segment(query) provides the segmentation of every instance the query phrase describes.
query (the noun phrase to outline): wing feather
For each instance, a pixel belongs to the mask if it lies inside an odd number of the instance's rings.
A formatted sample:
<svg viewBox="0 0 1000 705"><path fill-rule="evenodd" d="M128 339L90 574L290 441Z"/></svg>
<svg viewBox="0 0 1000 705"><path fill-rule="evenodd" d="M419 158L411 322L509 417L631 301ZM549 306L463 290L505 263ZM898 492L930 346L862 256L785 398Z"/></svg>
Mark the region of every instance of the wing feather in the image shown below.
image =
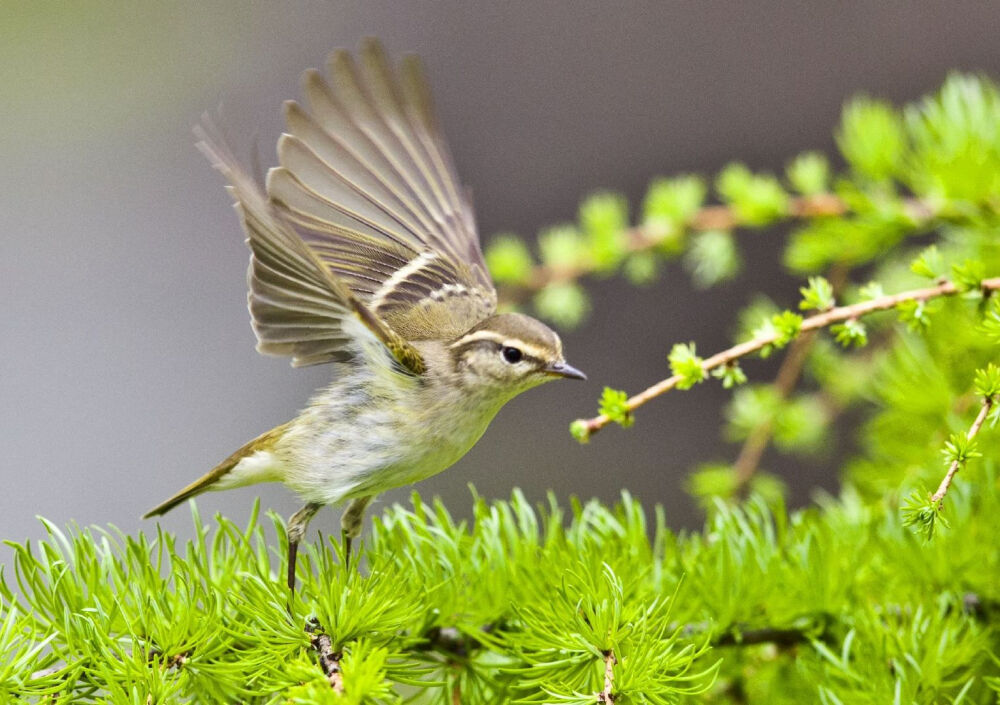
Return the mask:
<svg viewBox="0 0 1000 705"><path fill-rule="evenodd" d="M408 241L411 245L420 243L419 233L434 226L413 200L395 190L378 171L376 167L361 160L358 156L315 121L302 107L293 101L286 103L286 122L289 132L303 144L308 145L307 149L341 180L343 187L349 187L381 209L395 221L404 225L408 232ZM294 167L282 160L284 164L294 171Z"/></svg>
<svg viewBox="0 0 1000 705"><path fill-rule="evenodd" d="M415 241L421 228L404 215L394 211L374 193L353 182L325 162L309 147L296 137L286 134L279 139L278 150L282 167L271 170L268 181L268 194L292 210L297 210L318 220L325 219L335 223L339 220L359 224L370 232L378 233L400 244Z"/></svg>
<svg viewBox="0 0 1000 705"><path fill-rule="evenodd" d="M327 147L326 160L348 175L357 174L357 169L366 173L384 189L393 195L390 202L400 204L419 221L424 230L432 231L436 228L433 218L422 204L420 194L415 192L398 169L375 141L354 120L341 105L326 82L316 70L306 71L303 81L306 95L316 129L306 129L299 117L310 114L291 100L297 108L286 107L286 119L295 123L289 125L289 131L320 151ZM340 157L330 154L330 140L343 150Z"/></svg>
<svg viewBox="0 0 1000 705"><path fill-rule="evenodd" d="M424 364L418 352L365 306L285 220L254 180L244 170L208 118L195 130L200 139L198 147L227 179L246 232L251 253L248 275L250 313L260 353L290 355L295 367L352 358L372 348L357 337L361 329L379 341L404 367L417 374L423 374ZM351 324L359 319L366 328Z"/></svg>
<svg viewBox="0 0 1000 705"><path fill-rule="evenodd" d="M451 200L444 178L426 150L424 141L420 139L413 125L404 113L392 69L381 45L374 42L366 42L362 48L362 59L368 74L367 91L381 120L414 164L430 192L432 198L427 204L443 227L450 233L455 233L459 227L457 222L461 204ZM454 243L446 239L441 243L450 249Z"/></svg>
<svg viewBox="0 0 1000 705"><path fill-rule="evenodd" d="M392 329L409 340L458 336L495 311L497 297L483 260L469 198L457 179L452 161L434 116L430 95L418 60L406 59L399 77L378 43L371 39L362 45L359 65L347 51L333 52L328 63L330 84L316 71L307 71L302 78L308 109L294 102L285 103L287 132L278 143L280 166L269 172L266 189L274 206L314 254Z"/></svg>

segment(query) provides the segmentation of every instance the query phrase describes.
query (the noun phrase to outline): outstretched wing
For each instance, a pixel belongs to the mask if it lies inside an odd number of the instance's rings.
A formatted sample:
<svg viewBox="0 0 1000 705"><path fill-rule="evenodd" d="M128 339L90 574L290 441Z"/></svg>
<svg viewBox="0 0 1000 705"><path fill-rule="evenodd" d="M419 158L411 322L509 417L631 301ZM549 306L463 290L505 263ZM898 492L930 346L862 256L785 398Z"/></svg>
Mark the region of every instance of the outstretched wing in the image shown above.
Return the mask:
<svg viewBox="0 0 1000 705"><path fill-rule="evenodd" d="M378 42L369 39L362 45L360 70L348 52L336 51L329 60L330 85L317 71L307 71L302 79L309 109L294 102L285 103L288 132L278 142L279 165L268 173L267 192L274 206L330 271L397 333L408 340L450 338L462 334L496 310L496 294L484 263L468 196L459 184L446 145L434 119L428 88L416 57L405 59L399 79Z"/></svg>
<svg viewBox="0 0 1000 705"><path fill-rule="evenodd" d="M289 225L250 175L244 171L206 116L203 125L196 128L200 149L227 179L243 222L252 254L248 274L250 311L260 353L292 356L293 365L302 366L347 359L371 349L372 336L382 343L403 366L418 375L426 369L419 353L366 306L329 268Z"/></svg>

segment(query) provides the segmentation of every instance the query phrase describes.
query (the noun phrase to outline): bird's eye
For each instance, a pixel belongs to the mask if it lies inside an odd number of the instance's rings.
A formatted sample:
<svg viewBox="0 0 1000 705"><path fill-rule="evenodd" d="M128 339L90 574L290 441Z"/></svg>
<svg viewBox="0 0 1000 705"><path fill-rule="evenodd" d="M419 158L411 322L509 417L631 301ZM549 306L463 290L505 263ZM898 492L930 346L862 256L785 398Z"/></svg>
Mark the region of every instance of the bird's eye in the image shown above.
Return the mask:
<svg viewBox="0 0 1000 705"><path fill-rule="evenodd" d="M501 353L505 361L511 364L515 364L522 360L523 355L521 350L512 346L503 346L501 349Z"/></svg>

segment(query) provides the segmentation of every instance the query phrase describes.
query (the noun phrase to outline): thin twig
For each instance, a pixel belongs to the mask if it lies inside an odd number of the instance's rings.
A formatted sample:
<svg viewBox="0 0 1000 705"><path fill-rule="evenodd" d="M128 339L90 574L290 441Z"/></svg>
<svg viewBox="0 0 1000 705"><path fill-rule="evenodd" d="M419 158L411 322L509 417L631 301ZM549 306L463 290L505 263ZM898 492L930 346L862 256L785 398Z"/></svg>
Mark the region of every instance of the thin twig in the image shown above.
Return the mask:
<svg viewBox="0 0 1000 705"><path fill-rule="evenodd" d="M958 287L952 281L945 281L935 286L888 295L847 306L836 307L804 319L800 329L800 334L821 329L837 323L859 318L875 312L892 309L907 301L926 301L959 293ZM778 340L780 333L776 331L739 344L703 360L701 366L705 373L728 364L773 344ZM649 401L674 389L685 378L680 375L674 375L627 399L625 406L628 413L632 412ZM600 430L613 420L608 416L603 414L592 418L581 420L588 436ZM986 292L1000 289L1000 276L983 280L980 285L981 290Z"/></svg>
<svg viewBox="0 0 1000 705"><path fill-rule="evenodd" d="M943 500L949 489L955 475L959 470L965 461L956 457L951 464L946 474L935 493L931 496L931 501L935 509L939 509ZM967 438L971 440L977 435L988 415L993 405L993 398L989 396L983 398L982 405L978 414L967 434Z"/></svg>
<svg viewBox="0 0 1000 705"><path fill-rule="evenodd" d="M553 267L540 263L534 267L522 283L505 285L501 290L502 300L512 303L521 303L530 295L552 284L573 281L594 272L594 266L585 264ZM850 208L842 199L830 193L791 197L786 216L791 219L843 216ZM726 205L711 205L702 207L692 215L682 227L693 231L730 230L746 224L739 216L733 207ZM638 225L625 231L625 251L630 254L650 251L661 245L669 231L657 226ZM904 202L904 210L916 221L923 221L933 216L933 211L919 199L909 199Z"/></svg>
<svg viewBox="0 0 1000 705"><path fill-rule="evenodd" d="M774 428L774 419L769 419L754 427L745 440L733 465L738 492L744 491L757 470L761 459L773 434ZM816 332L810 331L799 336L790 344L789 349L779 368L773 387L781 401L789 397L799 379L813 342Z"/></svg>
<svg viewBox="0 0 1000 705"><path fill-rule="evenodd" d="M502 294L505 301L516 303L551 284L572 281L591 273L594 267L583 264L572 266L551 267L540 263L534 267L523 283L504 286ZM788 216L792 218L802 218L843 215L847 210L846 204L838 197L832 194L793 197L789 204ZM683 226L695 231L728 230L743 224L732 207L725 205L702 206ZM661 228L641 225L626 230L624 238L626 251L631 254L652 250L661 244L667 233ZM922 213L927 209L915 202L911 209L914 214Z"/></svg>
<svg viewBox="0 0 1000 705"><path fill-rule="evenodd" d="M761 459L773 435L775 426L773 418L769 418L752 429L745 440L733 465L734 473L737 483L737 493L742 495L748 488L751 480L759 467ZM799 336L791 343L780 365L772 386L778 397L782 401L788 398L795 389L801 376L817 333L810 331ZM841 292L847 280L848 269L840 265L835 265L830 270L827 277L835 296Z"/></svg>
<svg viewBox="0 0 1000 705"><path fill-rule="evenodd" d="M602 691L598 693L597 698L598 705L609 705L614 702L613 687L613 681L614 677L613 670L613 666L618 662L613 650L609 649L604 652L604 662L605 666L604 677L604 686Z"/></svg>
<svg viewBox="0 0 1000 705"><path fill-rule="evenodd" d="M340 664L342 653L334 650L330 636L322 632L319 623L315 620L310 620L306 628L312 635L310 639L312 647L318 652L318 662L332 689L339 694L343 694L344 690L343 678Z"/></svg>

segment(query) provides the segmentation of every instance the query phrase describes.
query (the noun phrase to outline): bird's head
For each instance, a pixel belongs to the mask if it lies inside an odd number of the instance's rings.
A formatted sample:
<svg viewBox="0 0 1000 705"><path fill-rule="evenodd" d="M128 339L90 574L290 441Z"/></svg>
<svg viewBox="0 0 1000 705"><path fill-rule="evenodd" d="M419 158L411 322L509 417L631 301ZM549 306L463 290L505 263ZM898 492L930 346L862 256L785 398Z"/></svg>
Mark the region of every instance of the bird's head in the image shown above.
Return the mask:
<svg viewBox="0 0 1000 705"><path fill-rule="evenodd" d="M565 362L561 341L557 334L543 323L531 317L516 313L492 315L449 344L456 371L467 388L488 389L508 398L548 381L560 378L587 379L583 373Z"/></svg>

